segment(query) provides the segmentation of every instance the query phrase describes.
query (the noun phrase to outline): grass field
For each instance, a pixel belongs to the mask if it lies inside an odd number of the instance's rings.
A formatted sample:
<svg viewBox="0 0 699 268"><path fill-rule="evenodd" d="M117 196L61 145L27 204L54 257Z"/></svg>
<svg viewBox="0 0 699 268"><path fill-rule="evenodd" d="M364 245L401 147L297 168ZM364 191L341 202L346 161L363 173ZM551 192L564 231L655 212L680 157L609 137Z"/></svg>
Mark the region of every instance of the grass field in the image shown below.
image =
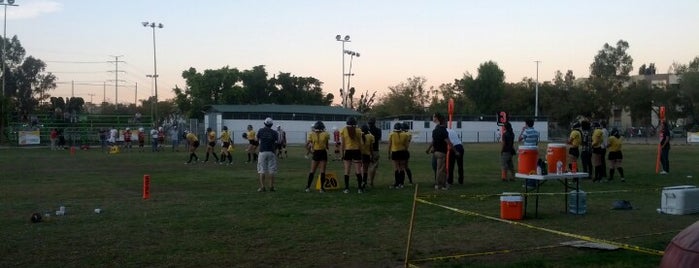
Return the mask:
<svg viewBox="0 0 699 268"><path fill-rule="evenodd" d="M183 152L126 152L110 155L95 149L77 152L14 148L0 150L0 240L0 267L401 267L404 261L415 186L395 190L388 187L392 182L392 169L384 151L376 186L363 194L356 194L356 181L351 178L352 194L344 194L338 191L304 193L309 164L300 147L291 147L288 159L280 160L276 192L259 193L255 165L243 163L244 152L234 152L235 164L231 166L208 164L184 165L187 155ZM563 247L559 243L576 239L545 230L552 230L662 251L677 233L699 219L699 214L678 216L658 214L661 187L699 183L698 147L685 145L674 146L670 153L672 172L664 176L654 174L656 145L624 145L626 182L594 183L586 180L580 184L587 193L587 215L573 215L564 213L562 185L554 181L545 183L540 190L549 194L540 196L539 218L532 218L533 204L529 205L529 217L520 222L531 226L510 224L470 214L463 214L425 203L417 203L410 254L411 264L421 267L657 267L662 256L624 249L609 251ZM500 182L498 144L465 144L466 183L442 192L432 189L432 171L423 144L415 144L412 149L411 167L421 200L487 216L499 217L500 205L498 193L523 191L522 182ZM151 199L142 200L142 180L145 173L151 175ZM610 210L613 200L630 200L635 209L626 211ZM41 223L29 223L32 212L52 214ZM329 162L329 170L341 176L341 162ZM61 205L66 207L66 216L52 215ZM102 214L93 213L94 208L102 208Z"/></svg>

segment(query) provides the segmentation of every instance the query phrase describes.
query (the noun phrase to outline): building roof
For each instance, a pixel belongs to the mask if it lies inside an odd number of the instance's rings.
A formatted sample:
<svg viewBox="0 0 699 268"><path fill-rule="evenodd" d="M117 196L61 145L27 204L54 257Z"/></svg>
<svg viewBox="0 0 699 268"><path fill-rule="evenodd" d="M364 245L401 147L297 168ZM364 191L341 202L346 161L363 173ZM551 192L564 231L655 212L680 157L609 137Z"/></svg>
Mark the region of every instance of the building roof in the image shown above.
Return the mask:
<svg viewBox="0 0 699 268"><path fill-rule="evenodd" d="M331 115L354 116L361 116L361 113L354 110L342 107L336 106L308 105L288 105L266 104L261 104L257 105L214 105L206 106L205 110L210 113L212 112L231 113L270 113L285 114L283 113L292 114L320 114Z"/></svg>

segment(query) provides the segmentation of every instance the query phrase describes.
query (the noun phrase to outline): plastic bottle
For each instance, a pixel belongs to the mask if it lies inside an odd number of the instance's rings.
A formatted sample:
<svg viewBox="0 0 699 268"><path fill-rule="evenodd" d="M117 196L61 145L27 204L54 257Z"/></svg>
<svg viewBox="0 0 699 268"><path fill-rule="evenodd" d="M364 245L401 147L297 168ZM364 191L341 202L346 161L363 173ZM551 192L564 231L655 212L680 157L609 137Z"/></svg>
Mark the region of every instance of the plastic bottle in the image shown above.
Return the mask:
<svg viewBox="0 0 699 268"><path fill-rule="evenodd" d="M578 191L574 190L570 192L569 191L568 200L568 209L569 213L579 215L586 214L586 194L584 191L580 190Z"/></svg>
<svg viewBox="0 0 699 268"><path fill-rule="evenodd" d="M560 174L559 175L563 173L563 165L562 161L558 160L556 164L556 174Z"/></svg>
<svg viewBox="0 0 699 268"><path fill-rule="evenodd" d="M536 171L537 175L542 175L542 170L541 166L537 165Z"/></svg>

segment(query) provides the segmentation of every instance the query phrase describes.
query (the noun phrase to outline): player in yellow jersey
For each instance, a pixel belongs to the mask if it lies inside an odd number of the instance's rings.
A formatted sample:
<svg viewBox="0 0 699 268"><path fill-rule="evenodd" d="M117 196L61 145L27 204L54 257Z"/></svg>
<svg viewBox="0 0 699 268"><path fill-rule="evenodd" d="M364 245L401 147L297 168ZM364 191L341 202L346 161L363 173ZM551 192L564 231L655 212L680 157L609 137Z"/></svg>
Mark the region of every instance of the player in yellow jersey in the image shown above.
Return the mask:
<svg viewBox="0 0 699 268"><path fill-rule="evenodd" d="M577 160L580 156L580 152L579 147L582 141L582 138L580 128L580 124L581 123L577 122L573 124L572 129L570 133L568 141L568 145L570 146L568 156L568 164L569 162L568 170L572 171L574 166L575 166L577 170Z"/></svg>
<svg viewBox="0 0 699 268"><path fill-rule="evenodd" d="M340 131L341 143L341 147L344 165L344 176L345 188L342 192L346 193L350 193L349 184L349 173L353 163L355 166L355 173L358 184L358 193L363 193L362 181L361 154L360 148L361 144L361 131L357 126L357 121L355 117L349 117L344 128Z"/></svg>
<svg viewBox="0 0 699 268"><path fill-rule="evenodd" d="M366 191L368 176L368 171L369 167L372 162L373 145L374 143L375 137L370 133L370 129L368 125L364 124L361 128L362 134L362 146L361 144L360 149L362 156L362 188Z"/></svg>
<svg viewBox="0 0 699 268"><path fill-rule="evenodd" d="M222 164L224 163L227 158L228 160L228 165L232 164L232 156L230 152L229 151L229 147L233 146L231 137L227 126L223 126L222 129L221 136L218 138L220 139L222 144L221 151L220 159L219 163Z"/></svg>
<svg viewBox="0 0 699 268"><path fill-rule="evenodd" d="M322 121L317 121L313 127L313 132L308 135L307 148L310 148L312 156L311 168L309 172L305 192L310 192L311 185L317 169L320 168L320 179L321 187L320 192L325 192L326 174L326 169L328 157L328 145L330 137L329 133L325 131L325 127Z"/></svg>
<svg viewBox="0 0 699 268"><path fill-rule="evenodd" d="M208 128L206 129L207 141L207 145L206 156L204 162L204 163L208 162L209 156L211 153L216 160L216 162L219 162L219 158L217 156L215 152L216 140L216 132L211 129L212 128Z"/></svg>
<svg viewBox="0 0 699 268"><path fill-rule="evenodd" d="M184 164L190 164L194 159L194 163L198 161L198 157L196 154L196 150L199 146L199 141L196 135L193 133L189 131L184 131L187 133L185 137L186 137L187 142L189 145L189 152L190 154L189 161Z"/></svg>
<svg viewBox="0 0 699 268"><path fill-rule="evenodd" d="M390 187L398 189L403 188L406 174L405 170L405 166L407 162L408 157L408 153L406 145L407 136L401 135L402 129L402 123L398 122L394 124L393 132L389 133L388 142L388 149L389 159L392 160L394 169L394 184Z"/></svg>
<svg viewBox="0 0 699 268"><path fill-rule="evenodd" d="M621 177L621 182L625 182L624 175L624 171L622 165L623 156L622 151L622 139L618 129L615 128L611 131L608 142L608 147L609 152L608 157L610 167L609 172L610 177L609 177L608 181L612 181L614 177L615 168L618 171Z"/></svg>
<svg viewBox="0 0 699 268"><path fill-rule="evenodd" d="M252 126L253 125L248 125L247 128L246 136L248 140L249 144L246 150L248 157L248 159L246 163L250 163L252 157L252 161L257 161L257 148L259 144L257 140L256 133Z"/></svg>

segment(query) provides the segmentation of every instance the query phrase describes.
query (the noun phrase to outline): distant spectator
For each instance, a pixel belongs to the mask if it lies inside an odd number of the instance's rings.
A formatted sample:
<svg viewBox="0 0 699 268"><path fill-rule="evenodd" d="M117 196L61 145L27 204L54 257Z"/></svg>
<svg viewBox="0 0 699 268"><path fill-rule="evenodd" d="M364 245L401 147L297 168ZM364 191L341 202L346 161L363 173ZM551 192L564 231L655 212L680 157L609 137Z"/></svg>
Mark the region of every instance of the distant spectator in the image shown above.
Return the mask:
<svg viewBox="0 0 699 268"><path fill-rule="evenodd" d="M52 151L57 149L58 134L58 130L55 128L53 128L50 133L50 138L51 146L50 148Z"/></svg>
<svg viewBox="0 0 699 268"><path fill-rule="evenodd" d="M102 151L103 151L106 149L107 145L107 132L104 128L100 128L98 132L100 142Z"/></svg>
<svg viewBox="0 0 699 268"><path fill-rule="evenodd" d="M169 133L172 144L172 150L173 152L178 151L180 137L181 133L178 130L177 125L175 125L170 129Z"/></svg>
<svg viewBox="0 0 699 268"><path fill-rule="evenodd" d="M134 121L135 123L139 123L141 122L141 118L142 116L140 112L136 112L135 116L134 117Z"/></svg>

